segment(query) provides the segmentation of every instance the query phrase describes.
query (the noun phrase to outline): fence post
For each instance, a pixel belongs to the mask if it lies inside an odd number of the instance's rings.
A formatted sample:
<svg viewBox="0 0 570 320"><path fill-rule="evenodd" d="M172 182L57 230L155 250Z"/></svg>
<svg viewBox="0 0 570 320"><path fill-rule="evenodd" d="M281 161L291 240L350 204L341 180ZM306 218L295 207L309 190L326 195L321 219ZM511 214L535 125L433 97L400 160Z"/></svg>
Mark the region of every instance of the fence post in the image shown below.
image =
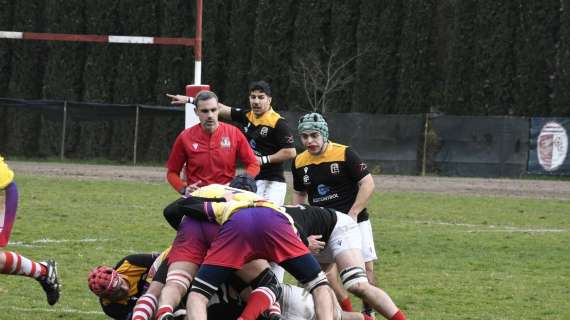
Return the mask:
<svg viewBox="0 0 570 320"><path fill-rule="evenodd" d="M134 137L133 156L133 166L136 166L137 160L137 152L138 136L139 116L139 105L136 105L136 116L135 120Z"/></svg>
<svg viewBox="0 0 570 320"><path fill-rule="evenodd" d="M421 176L425 176L426 172L426 168L427 148L428 133L429 119L429 113L426 113L425 116L424 133L424 137L422 155L422 163Z"/></svg>
<svg viewBox="0 0 570 320"><path fill-rule="evenodd" d="M65 143L66 129L67 108L67 102L65 99L63 109L63 114L62 133L61 137L60 154L60 160L64 160Z"/></svg>

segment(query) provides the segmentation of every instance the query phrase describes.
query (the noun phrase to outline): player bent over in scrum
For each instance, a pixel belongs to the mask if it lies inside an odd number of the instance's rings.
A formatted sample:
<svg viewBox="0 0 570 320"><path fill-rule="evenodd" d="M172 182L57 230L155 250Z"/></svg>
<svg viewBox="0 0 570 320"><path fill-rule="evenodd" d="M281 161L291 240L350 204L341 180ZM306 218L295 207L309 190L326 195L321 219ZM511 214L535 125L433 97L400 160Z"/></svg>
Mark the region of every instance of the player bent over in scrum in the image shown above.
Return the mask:
<svg viewBox="0 0 570 320"><path fill-rule="evenodd" d="M257 194L239 189L255 190L255 181L238 175L229 186L213 184L196 190L186 197L178 200L166 207L164 211L165 217L169 223L177 232L168 260L170 264L166 284L159 301L159 310L157 314L157 319L164 320L171 318L173 307L177 305L186 293L193 279L220 227L216 224L184 217L185 206L203 200L226 201L225 196L238 199L261 199ZM243 317L249 316L254 317L272 305L280 295L280 288L274 275L268 268L267 262L263 260L255 260L245 265L243 269L236 274L244 281L251 284L254 290L247 307L244 311ZM232 188L234 186L241 189Z"/></svg>
<svg viewBox="0 0 570 320"><path fill-rule="evenodd" d="M300 282L306 290L314 296L316 319L340 319L340 309L324 275L318 263L298 237L292 221L283 209L270 202L260 201L197 202L195 206L186 205L187 215L193 216L222 224L221 228L194 280L188 301L188 316L190 320L206 320L206 307L210 298L235 270L239 270L246 263L255 259L260 258L275 262L282 266Z"/></svg>
<svg viewBox="0 0 570 320"><path fill-rule="evenodd" d="M316 254L316 258L325 270L334 263L339 267L342 283L347 290L365 301L375 310L381 313L386 319L395 320L406 320L405 316L396 306L390 297L381 289L372 285L368 281L361 252L361 242L358 224L346 214L330 209L313 206L298 205L296 206L285 206L285 211L291 216L301 235L312 252Z"/></svg>

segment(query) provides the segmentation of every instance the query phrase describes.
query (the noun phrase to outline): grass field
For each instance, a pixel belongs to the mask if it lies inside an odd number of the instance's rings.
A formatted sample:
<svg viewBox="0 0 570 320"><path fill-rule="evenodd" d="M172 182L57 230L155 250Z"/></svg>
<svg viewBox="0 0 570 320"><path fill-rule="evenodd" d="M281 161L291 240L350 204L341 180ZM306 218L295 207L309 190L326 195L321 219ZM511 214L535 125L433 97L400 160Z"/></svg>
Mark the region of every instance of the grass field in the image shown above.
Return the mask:
<svg viewBox="0 0 570 320"><path fill-rule="evenodd" d="M380 284L406 313L410 319L570 319L570 201L485 197L472 197L421 193L380 193L375 195L370 206L377 249L382 260L375 266ZM162 217L162 208L177 196L165 183L154 183L18 176L17 181L21 193L18 217L8 249L37 260L51 257L57 259L63 286L61 302L52 308L47 305L43 291L35 281L21 277L0 276L0 319L105 319L99 308L96 297L86 288L87 271L100 264L113 264L125 255L138 252L159 251L167 246L174 236Z"/></svg>

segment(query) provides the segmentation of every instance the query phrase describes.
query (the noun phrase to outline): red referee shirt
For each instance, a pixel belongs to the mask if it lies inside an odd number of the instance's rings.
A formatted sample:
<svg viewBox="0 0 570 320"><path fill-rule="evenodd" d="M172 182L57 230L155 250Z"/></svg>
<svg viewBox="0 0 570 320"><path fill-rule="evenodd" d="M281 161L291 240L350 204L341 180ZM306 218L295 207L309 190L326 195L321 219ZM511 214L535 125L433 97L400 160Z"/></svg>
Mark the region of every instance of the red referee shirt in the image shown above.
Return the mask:
<svg viewBox="0 0 570 320"><path fill-rule="evenodd" d="M247 173L254 177L258 174L260 167L256 158L244 135L234 126L220 122L218 127L211 135L198 124L181 132L174 143L167 162L168 173L174 172L178 175L184 166L187 182L168 180L177 191L186 185L200 181L199 186L205 186L213 183L226 184L232 180L236 173L237 159L246 167Z"/></svg>

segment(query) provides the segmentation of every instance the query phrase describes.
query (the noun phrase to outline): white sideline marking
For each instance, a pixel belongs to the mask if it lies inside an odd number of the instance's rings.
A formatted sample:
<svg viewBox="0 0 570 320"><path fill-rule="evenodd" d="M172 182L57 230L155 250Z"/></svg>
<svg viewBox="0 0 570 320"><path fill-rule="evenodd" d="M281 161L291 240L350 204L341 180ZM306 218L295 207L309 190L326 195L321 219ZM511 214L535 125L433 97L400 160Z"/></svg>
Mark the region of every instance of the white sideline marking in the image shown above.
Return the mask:
<svg viewBox="0 0 570 320"><path fill-rule="evenodd" d="M570 229L560 229L548 228L544 229L536 228L525 228L505 226L491 225L482 225L459 223L442 222L434 221L416 221L413 223L420 224L433 225L456 226L474 228L485 228L488 230L481 230L467 231L470 232L515 232L538 233L557 233L570 232Z"/></svg>
<svg viewBox="0 0 570 320"><path fill-rule="evenodd" d="M89 243L102 242L109 241L109 239L96 239L87 238L83 239L42 239L34 240L30 242L16 241L18 242L9 242L9 245L25 247L39 247L38 243L39 244L49 244L56 243L54 244L65 243Z"/></svg>
<svg viewBox="0 0 570 320"><path fill-rule="evenodd" d="M0 306L0 309L8 309L16 311L27 312L57 312L68 313L77 314L96 315L100 315L105 314L101 311L87 311L72 309L65 308L63 309L57 309L39 308L41 309L33 308L9 307L4 307Z"/></svg>

